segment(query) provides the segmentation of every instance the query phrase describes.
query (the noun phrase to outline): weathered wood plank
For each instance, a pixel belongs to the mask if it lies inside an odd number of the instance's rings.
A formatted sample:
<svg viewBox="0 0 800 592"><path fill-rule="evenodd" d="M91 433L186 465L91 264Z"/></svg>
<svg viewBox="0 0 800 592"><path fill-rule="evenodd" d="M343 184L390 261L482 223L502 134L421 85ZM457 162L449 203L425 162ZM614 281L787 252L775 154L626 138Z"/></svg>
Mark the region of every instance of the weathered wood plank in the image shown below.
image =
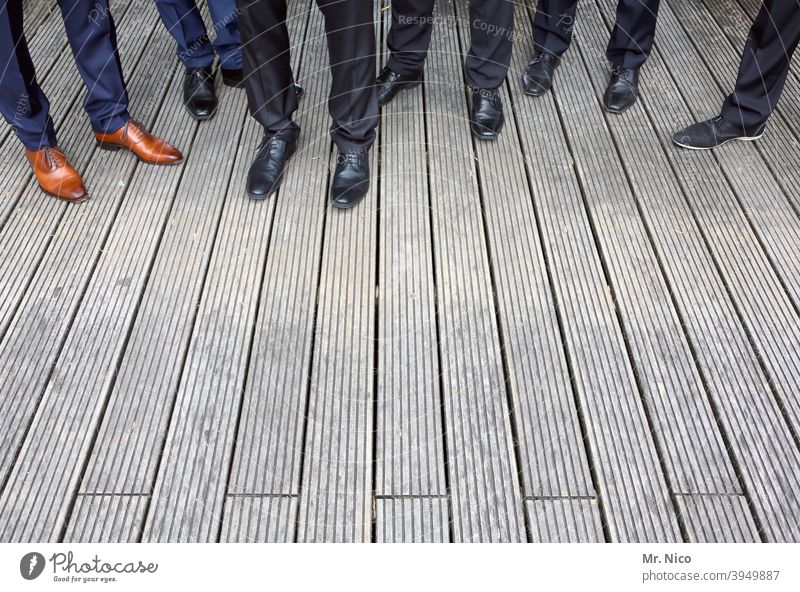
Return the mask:
<svg viewBox="0 0 800 592"><path fill-rule="evenodd" d="M553 499L526 500L531 523L532 542L539 543L599 543L605 540L598 503L596 499L589 499L551 498Z"/></svg>
<svg viewBox="0 0 800 592"><path fill-rule="evenodd" d="M565 343L569 356L580 410L584 417L587 444L591 452L600 502L603 506L611 541L672 541L680 539L677 522L626 348L622 331L608 287L602 260L593 236L592 222L576 172L578 155L572 152L560 122L564 98L576 95L576 87L580 82L568 66L559 70L556 91L559 101L558 109L552 95L534 99L523 97L516 101L515 110L523 150L528 156L525 161L535 198L534 203L553 280L556 302L562 318ZM601 188L594 188L598 193L584 196L594 204L594 219L603 212L624 211L625 202ZM511 68L517 79L511 84L518 89L518 80L533 49L529 38L519 34ZM583 173L593 162L593 152L586 149L586 138L577 143L576 122L572 123L569 140L581 148ZM582 121L594 115L577 105L573 117ZM530 25L522 7L517 12L518 27ZM635 222L628 211L624 222L629 225ZM599 125L603 131L603 123L592 121L586 126ZM574 63L574 51L566 58ZM595 158L607 157L598 150Z"/></svg>
<svg viewBox="0 0 800 592"><path fill-rule="evenodd" d="M422 87L400 94L393 102L383 108L380 131L381 144L378 303L377 427L375 492L376 496L407 495L446 495L444 447L442 431L442 401L439 376L433 257L428 186L424 97ZM391 23L391 11L384 10L382 24L385 38Z"/></svg>
<svg viewBox="0 0 800 592"><path fill-rule="evenodd" d="M676 503L686 525L689 536L689 542L710 543L744 543L761 542L757 527L754 523L746 501L743 496L697 495L679 495Z"/></svg>
<svg viewBox="0 0 800 592"><path fill-rule="evenodd" d="M555 304L524 162L524 154L510 100L511 87L505 85L503 99L508 115L504 129L495 143L474 141L476 168L481 194L487 241L496 294L500 326L507 363L508 382L514 406L524 496L594 496L595 492L570 381L570 374L561 338ZM466 55L469 32L467 15L461 14L459 20L462 58ZM516 73L511 71L511 84L516 82Z"/></svg>
<svg viewBox="0 0 800 592"><path fill-rule="evenodd" d="M666 31L662 36L661 50L655 50L642 82L641 106L646 112L657 137L665 144L664 149L684 195L683 204L674 191L651 192L652 176L631 173L654 243L663 255L662 260L704 376L705 383L712 396L721 427L728 436L726 440L754 508L770 539L794 538L792 517L798 513L798 451L770 387L770 378L763 373L757 353L750 346L750 338L741 323L741 316L735 305L741 291L729 298L729 274L741 253L753 248L752 235L741 222L741 214L713 155L674 149L668 144L675 117L689 117L688 107L675 86L664 55L664 45L675 43ZM607 27L611 26L613 7L607 2L603 11ZM717 212L712 219L696 214L698 201L709 213ZM690 79L696 79L689 64L681 63L681 71ZM592 6L587 18L599 29L597 13ZM715 233L724 232L733 239L716 241ZM759 285L761 280L751 277L751 288ZM634 152L638 157L645 151L644 144ZM600 41L596 40L587 52L594 52ZM732 246L733 241L742 242L741 251ZM640 106L629 114L641 117ZM627 162L632 165L636 162L632 152ZM595 94L602 92L596 83ZM591 39L588 30L583 39ZM643 135L652 137L652 130ZM685 212L688 207L691 220Z"/></svg>
<svg viewBox="0 0 800 592"><path fill-rule="evenodd" d="M140 495L78 495L63 541L69 543L118 543L135 542L140 538L149 497Z"/></svg>
<svg viewBox="0 0 800 592"><path fill-rule="evenodd" d="M17 472L11 474L0 503L4 517L3 527L11 538L50 538L57 535L67 507L66 499L79 476L79 467L71 466L85 456L99 408L100 393L78 391L78 396L62 383L58 374L49 376L92 276L95 265L126 194L125 187L138 162L129 154L121 153L109 157L104 153L91 161L86 177L99 193L113 198L91 200L75 211L77 216L65 216L57 234L50 240L32 283L6 336L0 356L3 361L2 382L12 394L1 401L8 411L1 416L8 425L3 431L3 477L8 476L18 450ZM159 62L157 53L148 60L131 87L132 97L163 97L171 78L164 77L165 65ZM159 114L158 131L167 130L178 107L157 112L159 105L155 102L144 118L152 122ZM52 198L39 195L31 199L45 212L52 206ZM32 507L45 504L38 512L38 520L17 522L21 514L27 517ZM24 447L20 446L32 421L31 435ZM79 356L62 362L65 366L74 365ZM164 175L178 175L178 171L165 171ZM154 44L147 51L157 51L161 48ZM63 429L64 441L57 441Z"/></svg>
<svg viewBox="0 0 800 592"><path fill-rule="evenodd" d="M293 496L230 496L226 499L223 520L223 529L221 535L221 542L232 543L284 543L293 542L294 534L294 523L297 512L297 498Z"/></svg>
<svg viewBox="0 0 800 592"><path fill-rule="evenodd" d="M427 497L421 498L399 497L397 498L379 498L375 500L376 510L376 521L375 530L376 542L387 543L438 543L451 542L448 527L448 506L447 499L443 497Z"/></svg>
<svg viewBox="0 0 800 592"><path fill-rule="evenodd" d="M427 60L425 90L429 153L429 180L440 331L441 365L452 507L453 537L457 542L478 541L485 542L526 540L524 511L515 457L507 396L480 205L465 98L457 30L450 26L441 26L433 37ZM438 2L434 16L437 22L456 22L453 1Z"/></svg>

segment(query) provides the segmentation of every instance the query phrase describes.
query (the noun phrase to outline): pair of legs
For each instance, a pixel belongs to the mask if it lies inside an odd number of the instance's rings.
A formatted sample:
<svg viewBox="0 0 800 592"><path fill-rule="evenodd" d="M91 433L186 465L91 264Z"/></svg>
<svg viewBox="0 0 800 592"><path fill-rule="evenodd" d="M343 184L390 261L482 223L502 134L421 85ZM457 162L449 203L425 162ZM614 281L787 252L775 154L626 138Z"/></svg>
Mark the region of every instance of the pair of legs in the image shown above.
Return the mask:
<svg viewBox="0 0 800 592"><path fill-rule="evenodd" d="M240 88L242 84L242 56L240 34L238 21L239 13L235 0L208 0L209 11L212 19L215 35L213 41L194 0L156 0L156 5L165 26L176 41L178 58L186 69L184 81L183 96L184 105L191 116L200 121L210 119L216 111L218 103L214 82L214 57L218 56L224 84Z"/></svg>
<svg viewBox="0 0 800 592"><path fill-rule="evenodd" d="M141 159L161 164L178 161L182 158L177 150L145 132L139 124L132 122L128 110L128 97L117 49L116 30L107 0L59 0L69 42L78 70L88 90L84 105L97 141L103 147L111 149L125 148L134 151ZM38 83L24 33L22 0L8 0L0 6L0 111L23 144L28 159L42 188L49 193L68 201L78 201L86 197L86 191L80 178L59 149L48 100Z"/></svg>
<svg viewBox="0 0 800 592"><path fill-rule="evenodd" d="M467 84L472 91L470 125L473 136L483 140L492 140L496 138L503 126L504 118L499 89L506 77L510 64L514 31L513 1L509 0L470 0L469 25L471 45L465 60L465 75ZM392 0L392 24L387 40L390 56L383 71L377 80L379 105L384 105L390 102L400 91L418 85L421 80L424 63L428 51L435 22L434 12L435 0Z"/></svg>
<svg viewBox="0 0 800 592"><path fill-rule="evenodd" d="M638 95L638 84L639 70L648 58L653 46L660 0L618 0L615 23L608 45L606 55L612 70L612 76L604 96L604 103L609 112L620 113L633 106ZM533 26L533 39L537 54L530 63L523 78L523 84L527 94L539 96L551 89L555 70L564 52L569 48L575 23L577 0L539 0Z"/></svg>
<svg viewBox="0 0 800 592"><path fill-rule="evenodd" d="M59 4L64 20L69 42L78 69L88 91L83 104L95 133L109 133L121 128L130 118L128 111L128 97L118 56L114 22L106 0L60 0ZM37 81L34 67L23 31L23 15L22 0L8 0L0 5L0 110L26 148L31 151L58 146L48 100Z"/></svg>
<svg viewBox="0 0 800 592"><path fill-rule="evenodd" d="M338 207L351 207L366 194L369 180L367 152L375 140L378 120L378 108L374 85L376 47L372 0L316 0L324 17L332 80L328 103L332 124L329 132L341 155L332 188L332 200ZM284 165L295 149L300 130L292 117L298 106L298 96L290 63L290 42L287 24L287 0L239 0L245 83L251 115L264 127L265 139L251 168L248 184L248 194L255 199L265 198L275 191L280 183Z"/></svg>
<svg viewBox="0 0 800 592"><path fill-rule="evenodd" d="M767 121L777 105L789 71L792 57L800 42L800 2L796 0L765 0L751 29L743 52L734 91L724 100L720 115L713 119L695 124L675 134L673 139L679 146L698 149L713 148L732 140L756 140L763 134Z"/></svg>

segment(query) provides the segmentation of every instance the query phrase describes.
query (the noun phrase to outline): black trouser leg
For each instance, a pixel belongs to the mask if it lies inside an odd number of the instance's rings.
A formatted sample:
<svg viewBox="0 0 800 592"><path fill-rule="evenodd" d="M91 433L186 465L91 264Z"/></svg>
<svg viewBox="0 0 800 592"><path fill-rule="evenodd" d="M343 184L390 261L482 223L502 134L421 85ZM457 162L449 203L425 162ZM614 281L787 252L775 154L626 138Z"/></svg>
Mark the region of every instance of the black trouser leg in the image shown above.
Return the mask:
<svg viewBox="0 0 800 592"><path fill-rule="evenodd" d="M765 123L776 107L789 71L791 58L800 41L800 2L796 0L765 0L763 5L752 27L744 49L734 92L725 99L721 113L727 121L753 134Z"/></svg>
<svg viewBox="0 0 800 592"><path fill-rule="evenodd" d="M433 20L434 0L392 0L392 23L387 39L387 46L390 51L390 55L387 65L392 71L405 76L411 75L422 70L430 43L433 26Z"/></svg>
<svg viewBox="0 0 800 592"><path fill-rule="evenodd" d="M648 58L652 49L656 28L660 0L619 0L617 7L615 25L611 35L607 50L607 56L611 64L619 68L634 69L640 68Z"/></svg>
<svg viewBox="0 0 800 592"><path fill-rule="evenodd" d="M502 84L507 74L511 58L514 21L513 9L515 4L510 0L471 0L470 5L470 22L471 46L466 58L465 66L467 82L471 88L497 88Z"/></svg>
<svg viewBox="0 0 800 592"><path fill-rule="evenodd" d="M291 118L298 105L290 63L290 41L286 24L287 8L286 0L236 0L240 12L239 23L242 45L244 77L250 113L262 126L267 134L278 135L289 141L296 140L300 130Z"/></svg>
<svg viewBox="0 0 800 592"><path fill-rule="evenodd" d="M567 50L570 44L575 23L577 0L539 0L533 24L533 41L536 50L561 56Z"/></svg>
<svg viewBox="0 0 800 592"><path fill-rule="evenodd" d="M332 79L332 86L328 101L330 114L332 118L331 137L341 152L349 152L368 148L374 141L379 112L375 87L376 65L376 46L374 20L374 5L372 0L316 0L324 16Z"/></svg>

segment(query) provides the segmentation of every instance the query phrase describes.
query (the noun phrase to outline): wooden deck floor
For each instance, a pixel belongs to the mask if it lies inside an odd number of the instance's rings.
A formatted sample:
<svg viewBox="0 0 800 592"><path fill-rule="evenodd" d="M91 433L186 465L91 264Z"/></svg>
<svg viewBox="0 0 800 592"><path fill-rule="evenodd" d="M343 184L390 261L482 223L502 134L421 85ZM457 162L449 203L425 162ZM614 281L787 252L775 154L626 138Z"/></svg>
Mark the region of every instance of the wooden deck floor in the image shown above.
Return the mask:
<svg viewBox="0 0 800 592"><path fill-rule="evenodd" d="M675 127L715 114L736 73L739 53L758 0L663 0L655 53L644 71L641 101L624 116L608 116L600 106L606 75L604 57L614 0L584 0L554 94L536 100L522 95L518 78L532 52L527 12L520 5L512 71L503 92L509 119L500 141L486 145L470 138L461 68L467 37L465 4L441 1L424 86L403 94L383 111L370 198L352 212L331 211L325 203L332 154L327 132L327 60L321 15L309 0L290 3L295 71L308 90L297 117L305 133L279 195L261 204L244 199L244 178L260 135L240 91L222 90L219 116L199 126L180 104L181 73L151 0L111 0L135 116L183 148L189 158L175 169L140 166L127 154L96 151L81 106L82 90L52 4L32 0L27 25L40 79L50 97L63 145L86 177L93 199L71 207L39 193L7 125L0 132L0 541L800 541L800 77L791 74L783 101L763 140L707 153L679 151L668 140ZM381 11L378 35L384 36L389 13Z"/></svg>

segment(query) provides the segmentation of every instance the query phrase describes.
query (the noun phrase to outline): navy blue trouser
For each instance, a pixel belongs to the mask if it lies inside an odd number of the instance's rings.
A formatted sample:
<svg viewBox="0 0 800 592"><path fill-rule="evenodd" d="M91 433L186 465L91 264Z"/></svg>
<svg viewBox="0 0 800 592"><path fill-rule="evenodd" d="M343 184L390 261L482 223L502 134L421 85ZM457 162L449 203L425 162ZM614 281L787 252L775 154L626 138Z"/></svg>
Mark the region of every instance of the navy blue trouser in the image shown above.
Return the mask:
<svg viewBox="0 0 800 592"><path fill-rule="evenodd" d="M210 67L213 63L215 53L219 58L221 66L226 69L239 70L242 66L242 59L237 7L235 0L207 0L216 35L213 43L194 0L156 0L156 5L164 24L177 43L177 56L186 68Z"/></svg>
<svg viewBox="0 0 800 592"><path fill-rule="evenodd" d="M88 91L84 102L93 130L97 133L108 133L121 129L130 118L128 114L128 98L117 50L115 26L106 0L59 0L69 42L79 71ZM49 114L49 102L37 82L34 68L23 31L23 17L22 0L0 0L0 111L27 149L34 150L57 144L53 122Z"/></svg>
<svg viewBox="0 0 800 592"><path fill-rule="evenodd" d="M619 0L617 7L615 25L611 35L606 54L609 61L612 65L619 68L636 69L642 66L649 56L653 46L660 0ZM539 0L533 26L533 41L538 51L561 55L567 50L570 44L576 16L577 0Z"/></svg>
<svg viewBox="0 0 800 592"><path fill-rule="evenodd" d="M767 120L777 104L790 68L791 59L800 41L800 0L765 0L751 29L743 53L734 92L724 100L722 115L727 121L750 133L756 133Z"/></svg>

